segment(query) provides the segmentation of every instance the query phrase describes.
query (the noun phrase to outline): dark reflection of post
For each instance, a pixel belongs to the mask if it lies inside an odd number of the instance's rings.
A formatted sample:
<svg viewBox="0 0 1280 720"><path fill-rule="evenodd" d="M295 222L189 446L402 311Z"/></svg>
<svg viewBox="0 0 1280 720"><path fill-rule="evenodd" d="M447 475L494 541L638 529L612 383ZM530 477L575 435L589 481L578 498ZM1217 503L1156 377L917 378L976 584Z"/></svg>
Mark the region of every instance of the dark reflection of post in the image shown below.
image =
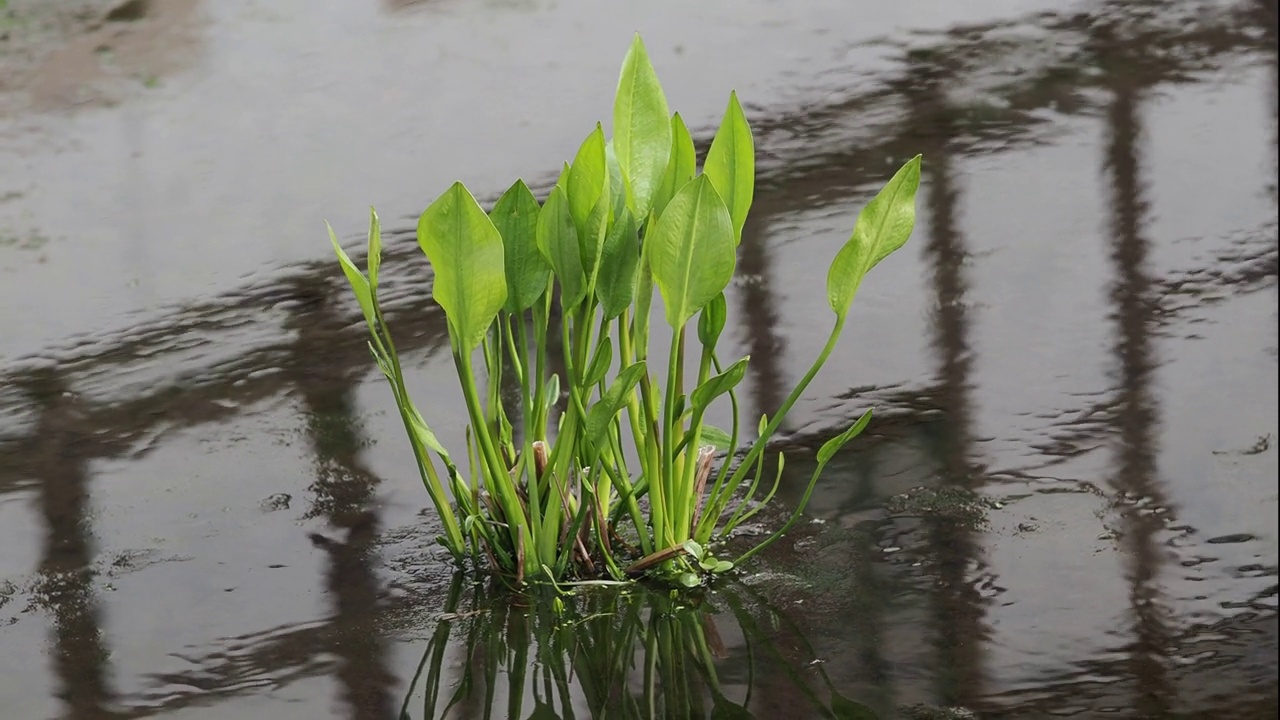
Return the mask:
<svg viewBox="0 0 1280 720"><path fill-rule="evenodd" d="M1115 353L1119 364L1120 384L1115 429L1120 441L1114 487L1119 495L1123 520L1123 548L1126 555L1133 637L1128 653L1128 672L1138 694L1133 717L1165 717L1175 689L1169 681L1165 650L1170 644L1170 628L1159 598L1158 580L1162 558L1158 536L1163 528L1162 514L1168 507L1156 477L1156 427L1158 416L1151 388L1153 365L1150 331L1154 324L1155 299L1145 266L1150 243L1141 235L1148 207L1142 196L1139 158L1141 87L1131 73L1139 72L1140 59L1131 57L1121 45L1124 41L1107 33L1099 46L1100 59L1108 73L1107 84L1114 95L1106 116L1107 130L1104 172L1112 186L1109 231L1117 277L1111 294L1117 325Z"/></svg>
<svg viewBox="0 0 1280 720"><path fill-rule="evenodd" d="M386 666L384 643L378 631L379 585L374 572L374 546L379 530L379 519L373 507L378 478L360 464L359 453L361 442L351 395L368 366L345 367L328 362L328 350L346 322L332 308L333 284L323 281L298 285L299 306L294 311L290 329L298 334L285 368L292 383L300 391L316 460L316 479L312 486L314 514L323 515L334 528L345 532L345 538L336 540L314 535L313 540L331 556L325 584L335 604L332 652L342 660L336 673L353 720L382 720L393 717L395 679Z"/></svg>
<svg viewBox="0 0 1280 720"><path fill-rule="evenodd" d="M972 461L971 355L968 338L967 283L963 273L967 252L957 217L958 196L950 144L954 131L954 110L948 106L945 90L947 72L925 58L915 59L902 88L910 104L910 118L904 134L912 139L924 157L922 180L929 230L923 249L932 267L935 304L931 318L934 329L933 346L940 363L935 399L945 419L939 441L943 485L977 491L982 472ZM935 625L940 659L937 688L941 704L970 707L982 697L984 682L981 649L987 635L983 625L983 600L970 573L980 555L980 546L973 536L973 528L964 520L942 516L928 518L931 554L939 580Z"/></svg>
<svg viewBox="0 0 1280 720"><path fill-rule="evenodd" d="M741 300L744 338L750 358L749 373L753 387L750 396L755 404L752 413L743 420L748 431L754 431L756 421L763 414L773 414L783 404L785 379L783 351L784 344L777 331L780 321L777 305L778 299L771 284L772 274L772 262L765 234L760 224L749 220L745 226L738 253L737 276L740 280L739 293Z"/></svg>
<svg viewBox="0 0 1280 720"><path fill-rule="evenodd" d="M115 697L108 681L109 652L105 645L97 605L92 588L95 574L91 567L94 552L89 539L89 459L78 447L87 438L76 430L75 401L56 371L40 370L21 382L40 414L28 447L19 450L40 483L39 502L46 530L40 569L40 600L54 615L53 669L59 681L58 697L64 702L67 720L94 720L118 717L108 709Z"/></svg>

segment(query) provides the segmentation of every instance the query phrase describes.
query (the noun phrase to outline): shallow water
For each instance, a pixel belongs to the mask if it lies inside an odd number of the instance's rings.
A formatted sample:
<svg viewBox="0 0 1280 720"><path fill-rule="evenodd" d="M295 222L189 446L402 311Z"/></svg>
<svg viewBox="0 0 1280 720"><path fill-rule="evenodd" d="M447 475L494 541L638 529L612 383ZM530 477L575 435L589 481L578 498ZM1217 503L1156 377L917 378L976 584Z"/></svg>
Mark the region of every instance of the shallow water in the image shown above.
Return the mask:
<svg viewBox="0 0 1280 720"><path fill-rule="evenodd" d="M450 633L439 683L449 695L494 652L466 655L466 635L496 612L441 621L451 581L393 409L323 236L325 218L356 248L369 202L391 230L389 312L420 403L432 418L458 413L440 315L428 302L429 275L411 237L415 213L456 178L490 199L519 174L544 187L595 120L606 118L618 61L632 30L642 31L672 103L706 141L731 86L745 99L760 153L757 195L730 295L730 351L752 353L747 413L771 412L820 347L828 327L817 274L847 237L857 209L907 156L925 154L919 222L911 243L868 277L840 347L790 419L783 504L798 499L810 449L874 404L878 420L828 470L809 509L815 521L691 611L713 617L725 650L711 664L728 700L758 715L820 713L833 691L884 717L923 717L920 707L969 709L979 717L1274 717L1277 704L1277 64L1275 3L903 3L854 10L835 2L651 3L625 9L584 2L153 2L104 24L105 9L40 17L36 0L16 1L0 34L0 466L0 718L392 718L408 698L412 718L430 715L416 673L441 627ZM590 695L575 672L570 707L587 714ZM535 712L541 686L529 682L520 716ZM462 428L439 426L445 445L460 446ZM457 716L483 714L479 688ZM530 671L558 666L543 655Z"/></svg>

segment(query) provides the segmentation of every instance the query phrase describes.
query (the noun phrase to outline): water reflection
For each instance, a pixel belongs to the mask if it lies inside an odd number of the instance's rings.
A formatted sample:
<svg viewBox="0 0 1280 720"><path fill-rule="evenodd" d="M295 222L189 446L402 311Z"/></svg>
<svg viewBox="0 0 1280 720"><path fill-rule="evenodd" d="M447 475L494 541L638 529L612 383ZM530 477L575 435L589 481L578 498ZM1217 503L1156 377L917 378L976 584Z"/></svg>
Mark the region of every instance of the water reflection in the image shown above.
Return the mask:
<svg viewBox="0 0 1280 720"><path fill-rule="evenodd" d="M294 296L298 299L286 328L296 336L287 366L289 383L299 392L315 457L316 481L312 484L313 506L310 514L323 516L339 535L336 539L315 532L311 535L313 542L330 556L324 582L334 606L330 651L340 659L335 673L352 720L379 720L392 717L392 690L397 680L387 666L385 643L377 625L382 589L374 570L378 561L374 547L381 527L375 504L378 479L360 460L362 441L353 394L366 370L357 366L330 364L327 349L346 323L345 312L335 312L332 283L299 283Z"/></svg>
<svg viewBox="0 0 1280 720"><path fill-rule="evenodd" d="M52 669L58 681L57 695L63 704L67 720L102 720L117 717L110 709L115 695L109 680L110 652L100 625L100 611L93 587L96 576L89 518L91 474L82 446L84 440L76 401L55 369L40 369L19 381L38 412L34 436L42 441L27 448L28 469L39 480L39 506L46 526L34 602L53 613Z"/></svg>
<svg viewBox="0 0 1280 720"><path fill-rule="evenodd" d="M752 718L771 708L785 708L786 717L833 717L872 720L878 715L869 707L839 694L799 629L762 594L744 586L728 587L702 598L680 598L647 589L592 589L571 597L546 588L529 597L512 598L456 577L451 587L446 605L403 701L401 718L654 718ZM789 687L787 704L777 704L778 697L759 694L763 685ZM741 644L726 648L721 627L727 623ZM785 656L783 647L803 647L798 658ZM460 662L460 677L449 671Z"/></svg>
<svg viewBox="0 0 1280 720"><path fill-rule="evenodd" d="M1137 695L1129 705L1138 717L1165 717L1176 700L1166 672L1171 634L1167 612L1160 600L1159 574L1167 556L1158 539L1171 510L1158 477L1156 435L1159 418L1152 382L1156 364L1153 358L1152 332L1157 304L1148 267L1150 244L1143 232L1150 209L1143 193L1141 110L1145 89L1138 71L1145 59L1123 28L1104 26L1098 30L1096 52L1113 96L1107 112L1104 170L1111 188L1108 228L1116 274L1111 294L1116 324L1115 356L1119 367L1120 381L1114 422L1118 445L1115 475L1111 481L1119 499L1133 635L1128 650L1127 674Z"/></svg>

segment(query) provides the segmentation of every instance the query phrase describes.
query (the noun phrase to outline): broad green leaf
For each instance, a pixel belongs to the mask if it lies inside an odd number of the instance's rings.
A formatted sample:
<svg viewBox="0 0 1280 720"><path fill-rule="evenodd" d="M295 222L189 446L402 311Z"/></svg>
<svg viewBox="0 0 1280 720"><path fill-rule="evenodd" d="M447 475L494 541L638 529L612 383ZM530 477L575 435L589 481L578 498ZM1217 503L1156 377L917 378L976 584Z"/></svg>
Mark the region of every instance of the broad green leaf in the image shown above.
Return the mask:
<svg viewBox="0 0 1280 720"><path fill-rule="evenodd" d="M683 546L686 553L695 558L701 558L704 556L705 552L701 545L694 540L690 539L685 542Z"/></svg>
<svg viewBox="0 0 1280 720"><path fill-rule="evenodd" d="M843 320L866 273L887 256L905 243L912 232L915 218L915 196L919 186L921 158L918 154L903 166L877 195L860 212L851 238L839 251L829 270L827 283L829 303L839 319Z"/></svg>
<svg viewBox="0 0 1280 720"><path fill-rule="evenodd" d="M574 308L583 298L587 289L577 233L563 188L557 185L550 193L538 217L536 237L539 250L549 262L561 287L561 302L565 309Z"/></svg>
<svg viewBox="0 0 1280 720"><path fill-rule="evenodd" d="M660 84L641 39L637 33L623 62L614 103L614 144L621 170L629 185L630 195L629 205L636 217L642 219L648 216L670 154L672 137L668 106Z"/></svg>
<svg viewBox="0 0 1280 720"><path fill-rule="evenodd" d="M672 147L659 189L655 196L654 207L654 214L659 217L675 193L693 178L696 172L696 153L693 140L678 112L671 117L672 133Z"/></svg>
<svg viewBox="0 0 1280 720"><path fill-rule="evenodd" d="M605 151L606 157L606 165L609 176L609 191L611 199L611 220L615 221L620 218L627 205L627 190L623 174L614 147L613 141L611 140L606 143Z"/></svg>
<svg viewBox="0 0 1280 720"><path fill-rule="evenodd" d="M723 372L708 379L697 387L691 395L691 400L696 413L701 409L707 408L715 398L730 391L739 384L745 375L749 357L749 355L737 361Z"/></svg>
<svg viewBox="0 0 1280 720"><path fill-rule="evenodd" d="M601 445L614 418L626 403L629 394L646 372L645 361L638 361L619 372L613 382L588 412L586 424L587 437L593 445Z"/></svg>
<svg viewBox="0 0 1280 720"><path fill-rule="evenodd" d="M702 174L678 191L654 227L652 237L645 239L650 246L650 261L653 277L664 299L668 323L678 330L696 313L723 291L732 277L736 260L736 249L731 217L707 176Z"/></svg>
<svg viewBox="0 0 1280 720"><path fill-rule="evenodd" d="M456 183L425 210L418 223L418 242L434 269L433 297L443 309L465 352L477 347L507 298L503 245L501 234L462 183Z"/></svg>
<svg viewBox="0 0 1280 720"><path fill-rule="evenodd" d="M868 425L872 417L872 411L868 410L849 428L841 434L826 441L819 449L817 453L817 459L820 465L825 465L843 445L861 433Z"/></svg>
<svg viewBox="0 0 1280 720"><path fill-rule="evenodd" d="M634 216L624 206L608 233L602 246L595 292L601 306L605 320L611 320L619 315L630 306L635 295L638 276L639 252L638 232Z"/></svg>
<svg viewBox="0 0 1280 720"><path fill-rule="evenodd" d="M608 174L606 160L604 134L598 123L595 128L581 145L571 165L567 180L567 191L570 210L580 235L586 232L588 217L595 208L603 191L607 189Z"/></svg>
<svg viewBox="0 0 1280 720"><path fill-rule="evenodd" d="M360 271L342 248L332 227L326 223L332 244L343 271L355 295L363 316L372 331L375 326L375 315L370 286L367 278Z"/></svg>
<svg viewBox="0 0 1280 720"><path fill-rule="evenodd" d="M367 260L368 270L368 277L371 299L376 305L376 299L382 251L380 228L380 221L375 209L370 207L370 222L368 236L368 256Z"/></svg>
<svg viewBox="0 0 1280 720"><path fill-rule="evenodd" d="M755 168L753 139L749 125L735 93L731 92L729 103L706 158L703 171L710 179L726 205L733 220L736 240L740 243L743 229L753 198Z"/></svg>
<svg viewBox="0 0 1280 720"><path fill-rule="evenodd" d="M679 577L679 582L687 588L697 587L701 582L698 576L691 572L684 572Z"/></svg>
<svg viewBox="0 0 1280 720"><path fill-rule="evenodd" d="M700 442L713 447L718 451L726 451L732 449L730 447L732 439L729 433L719 428L705 424L701 426Z"/></svg>
<svg viewBox="0 0 1280 720"><path fill-rule="evenodd" d="M698 332L699 340L704 347L714 348L724 328L727 318L727 304L723 293L721 293L702 309L699 317Z"/></svg>
<svg viewBox="0 0 1280 720"><path fill-rule="evenodd" d="M505 270L508 292L505 308L509 313L520 313L532 307L546 290L551 268L537 247L537 223L540 207L534 195L522 180L518 180L502 196L495 205L489 216L503 238Z"/></svg>
<svg viewBox="0 0 1280 720"><path fill-rule="evenodd" d="M594 386L604 378L612 362L612 342L610 337L606 335L602 339L590 361L584 379L584 387Z"/></svg>

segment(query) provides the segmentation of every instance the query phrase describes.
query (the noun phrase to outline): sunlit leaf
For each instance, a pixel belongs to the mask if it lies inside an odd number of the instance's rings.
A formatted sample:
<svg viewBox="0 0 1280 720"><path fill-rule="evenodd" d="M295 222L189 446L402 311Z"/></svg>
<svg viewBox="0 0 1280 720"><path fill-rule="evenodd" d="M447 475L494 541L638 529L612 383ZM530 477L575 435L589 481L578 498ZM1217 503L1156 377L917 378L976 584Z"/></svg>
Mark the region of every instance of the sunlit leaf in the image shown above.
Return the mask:
<svg viewBox="0 0 1280 720"><path fill-rule="evenodd" d="M647 217L653 202L653 197L662 179L671 148L671 129L666 99L641 39L637 33L624 60L616 92L613 115L614 144L621 170L629 185L632 211L640 219Z"/></svg>
<svg viewBox="0 0 1280 720"><path fill-rule="evenodd" d="M726 205L733 220L736 241L740 243L743 229L753 197L755 168L753 139L749 125L735 93L731 93L729 103L706 158L703 171L710 179Z"/></svg>
<svg viewBox="0 0 1280 720"><path fill-rule="evenodd" d="M660 216L671 199L680 188L693 179L696 171L696 154L693 140L679 113L675 113L671 118L672 134L671 152L658 190L654 202L654 214Z"/></svg>

